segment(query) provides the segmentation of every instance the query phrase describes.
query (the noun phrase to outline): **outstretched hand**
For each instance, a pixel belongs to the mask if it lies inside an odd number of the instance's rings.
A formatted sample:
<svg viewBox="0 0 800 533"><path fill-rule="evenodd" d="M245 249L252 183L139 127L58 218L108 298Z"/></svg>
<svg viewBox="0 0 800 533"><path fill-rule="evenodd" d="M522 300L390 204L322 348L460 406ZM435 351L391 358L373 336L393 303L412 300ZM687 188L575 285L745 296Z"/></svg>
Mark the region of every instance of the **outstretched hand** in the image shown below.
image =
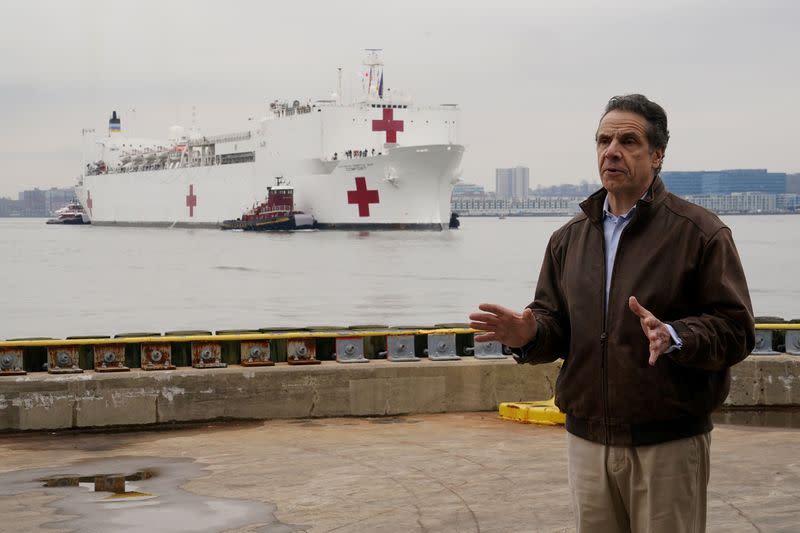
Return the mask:
<svg viewBox="0 0 800 533"><path fill-rule="evenodd" d="M480 313L473 313L469 315L471 328L487 332L474 337L477 342L498 341L507 346L516 348L521 347L533 340L537 331L537 323L533 311L529 308L525 308L521 314L509 309L498 305L485 303L479 305Z"/></svg>
<svg viewBox="0 0 800 533"><path fill-rule="evenodd" d="M654 366L659 356L668 350L672 343L672 339L666 325L658 319L649 311L641 305L635 297L631 296L629 299L629 307L634 314L639 317L641 326L649 341L649 365Z"/></svg>

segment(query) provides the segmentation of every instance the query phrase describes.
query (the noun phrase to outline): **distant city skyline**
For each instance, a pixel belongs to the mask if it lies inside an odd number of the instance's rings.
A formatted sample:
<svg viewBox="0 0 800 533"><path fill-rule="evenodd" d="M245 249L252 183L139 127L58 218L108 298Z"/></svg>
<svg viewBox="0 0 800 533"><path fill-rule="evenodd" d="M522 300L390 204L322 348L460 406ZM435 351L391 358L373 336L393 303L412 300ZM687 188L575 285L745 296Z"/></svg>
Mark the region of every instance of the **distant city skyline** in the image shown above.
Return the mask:
<svg viewBox="0 0 800 533"><path fill-rule="evenodd" d="M788 105L800 91L800 71L787 67L796 63L796 21L800 19L800 4L789 0L668 1L652 4L630 0L541 2L506 0L471 7L452 0L433 3L412 0L392 5L389 17L377 17L375 2L347 0L331 4L271 4L243 1L226 10L208 0L161 2L142 0L133 10L129 4L96 0L57 2L8 0L0 6L0 58L4 67L0 88L0 196L11 196L30 187L73 186L90 141L81 130L105 131L112 109L120 114L123 133L162 139L174 123L190 128L194 109L201 132L212 134L239 131L263 115L271 99L324 99L339 91L338 67L342 67L342 97L349 102L358 91L364 47L384 48L386 89L404 89L419 105L453 103L461 105L460 140L466 147L461 176L488 186L503 161L530 167L531 184L551 185L597 179L593 134L609 96L640 91L665 106L672 134L664 169L764 168L791 173L800 172L796 106Z"/></svg>

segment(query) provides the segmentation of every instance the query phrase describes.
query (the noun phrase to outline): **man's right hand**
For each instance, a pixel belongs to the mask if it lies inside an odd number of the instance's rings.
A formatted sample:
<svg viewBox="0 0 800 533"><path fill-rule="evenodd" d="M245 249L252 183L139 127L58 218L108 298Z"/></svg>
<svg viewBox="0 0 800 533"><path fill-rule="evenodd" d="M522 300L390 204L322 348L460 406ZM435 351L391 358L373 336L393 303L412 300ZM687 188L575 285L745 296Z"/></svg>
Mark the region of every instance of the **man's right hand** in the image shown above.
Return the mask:
<svg viewBox="0 0 800 533"><path fill-rule="evenodd" d="M530 342L535 338L537 330L537 323L533 311L529 308L525 308L521 314L509 309L498 305L485 303L479 305L480 313L473 313L469 315L471 328L486 332L475 336L475 340L479 342L498 341L507 346L514 348L522 347Z"/></svg>

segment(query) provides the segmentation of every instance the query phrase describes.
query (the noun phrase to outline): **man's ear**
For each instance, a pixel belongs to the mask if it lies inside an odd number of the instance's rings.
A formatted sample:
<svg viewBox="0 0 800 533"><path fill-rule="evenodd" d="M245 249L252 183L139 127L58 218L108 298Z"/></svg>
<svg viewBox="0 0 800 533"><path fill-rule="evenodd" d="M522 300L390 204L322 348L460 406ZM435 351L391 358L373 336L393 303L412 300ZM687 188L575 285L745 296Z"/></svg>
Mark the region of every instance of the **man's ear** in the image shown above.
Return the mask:
<svg viewBox="0 0 800 533"><path fill-rule="evenodd" d="M652 155L652 166L654 169L659 167L663 161L664 153L663 149L655 149Z"/></svg>

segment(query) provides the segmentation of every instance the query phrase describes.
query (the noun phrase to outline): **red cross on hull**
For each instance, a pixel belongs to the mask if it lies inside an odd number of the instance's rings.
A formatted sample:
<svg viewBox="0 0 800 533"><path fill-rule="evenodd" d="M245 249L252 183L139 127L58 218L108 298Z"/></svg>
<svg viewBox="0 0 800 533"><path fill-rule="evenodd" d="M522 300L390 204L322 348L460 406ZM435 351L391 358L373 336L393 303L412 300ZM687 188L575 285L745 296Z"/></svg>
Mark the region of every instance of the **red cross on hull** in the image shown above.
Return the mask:
<svg viewBox="0 0 800 533"><path fill-rule="evenodd" d="M189 195L186 196L186 206L189 207L189 216L193 218L193 210L197 203L197 196L193 192L193 186L194 185L190 184L189 191Z"/></svg>
<svg viewBox="0 0 800 533"><path fill-rule="evenodd" d="M359 212L359 217L366 217L370 216L369 204L375 204L379 203L379 194L378 190L368 190L365 177L355 177L356 186L356 190L347 191L348 200L348 204L358 204Z"/></svg>
<svg viewBox="0 0 800 533"><path fill-rule="evenodd" d="M397 132L404 132L404 120L393 120L393 109L389 108L383 108L383 117L384 118L372 121L372 131L386 131L386 143L397 143Z"/></svg>

